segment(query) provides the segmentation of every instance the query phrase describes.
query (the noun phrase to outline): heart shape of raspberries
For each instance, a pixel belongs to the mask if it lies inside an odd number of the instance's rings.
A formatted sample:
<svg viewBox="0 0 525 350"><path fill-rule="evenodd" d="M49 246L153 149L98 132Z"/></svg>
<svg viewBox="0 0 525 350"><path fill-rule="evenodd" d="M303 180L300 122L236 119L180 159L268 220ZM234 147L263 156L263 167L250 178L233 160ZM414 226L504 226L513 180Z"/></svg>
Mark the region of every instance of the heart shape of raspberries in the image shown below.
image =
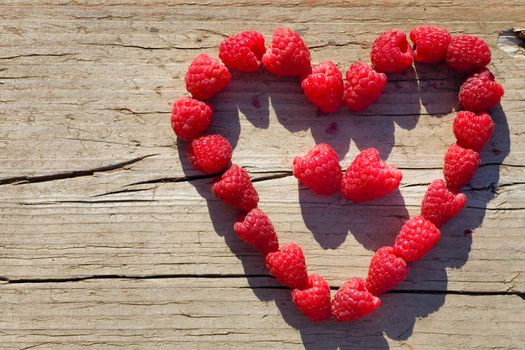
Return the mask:
<svg viewBox="0 0 525 350"><path fill-rule="evenodd" d="M399 30L388 30L379 35L371 46L371 64L360 62L351 64L344 78L337 66L331 60L311 66L309 49L300 36L290 29L280 28L274 32L270 45L266 47L263 35L253 31L242 32L223 41L219 48L219 56L224 65L207 54L200 54L190 64L185 78L186 88L193 98L183 97L174 102L171 117L172 128L180 139L189 143L187 156L193 167L201 172L218 176L211 187L215 196L227 204L241 212L233 228L238 237L264 255L267 269L278 281L292 289L292 301L304 315L314 321L323 321L331 316L338 321L352 321L371 313L381 305L380 295L398 286L409 274L409 264L418 261L438 243L441 235L439 227L459 213L466 203L466 196L459 191L473 176L480 163L480 151L492 136L494 124L488 111L499 103L504 91L486 67L491 59L489 47L481 38L465 35L451 36L445 29L434 26L420 26L411 30L409 35L415 47L410 46L405 33ZM309 274L302 249L295 243L279 244L278 236L268 216L258 206L259 196L246 170L236 164L230 165L232 147L225 137L215 134L204 135L213 118L213 107L205 101L214 96L231 82L230 68L245 73L257 71L262 67L272 74L285 77L297 77L307 99L323 113L336 112L343 104L352 112L361 112L380 98L388 79L386 73L403 72L415 61L423 63L446 62L450 68L467 76L459 91L459 102L464 110L458 112L453 125L453 131L457 141L448 148L444 158L443 177L430 183L421 205L421 213L411 218L403 225L392 246L381 247L373 254L366 279L354 277L343 283L331 299L330 286L319 274ZM402 179L402 172L394 166L383 161L375 147L363 150L343 173L338 154L327 144L318 144L304 155L295 157L292 165L294 176L305 186L317 194L327 196L340 191L344 197L353 202L364 202L387 195L398 187Z"/></svg>

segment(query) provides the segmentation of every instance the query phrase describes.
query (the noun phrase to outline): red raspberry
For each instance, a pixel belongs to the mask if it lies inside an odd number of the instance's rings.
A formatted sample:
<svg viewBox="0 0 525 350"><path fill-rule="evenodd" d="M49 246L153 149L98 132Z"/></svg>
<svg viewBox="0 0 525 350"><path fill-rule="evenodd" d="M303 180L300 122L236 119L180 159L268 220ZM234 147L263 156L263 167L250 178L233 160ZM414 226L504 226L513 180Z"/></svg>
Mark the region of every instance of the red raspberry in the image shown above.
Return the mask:
<svg viewBox="0 0 525 350"><path fill-rule="evenodd" d="M387 164L380 159L377 149L373 148L368 148L361 152L350 165L343 176L341 184L341 191L346 198L355 202L363 202L386 195L398 187L403 175L395 166Z"/></svg>
<svg viewBox="0 0 525 350"><path fill-rule="evenodd" d="M191 93L193 97L200 100L204 100L212 97L227 86L232 78L226 66L222 65L218 61L206 54L202 53L195 58L190 65L186 74L185 79L186 87L187 91Z"/></svg>
<svg viewBox="0 0 525 350"><path fill-rule="evenodd" d="M422 216L416 216L409 219L404 225L395 240L393 248L396 255L402 258L407 262L414 262L418 260L431 250L438 242L440 238L440 231L433 223Z"/></svg>
<svg viewBox="0 0 525 350"><path fill-rule="evenodd" d="M488 68L483 68L481 69L476 71L470 74L469 77L485 78L494 81L495 79L495 77Z"/></svg>
<svg viewBox="0 0 525 350"><path fill-rule="evenodd" d="M253 209L256 208L259 200L257 192L254 187L247 172L242 168L234 164L222 175L221 179L213 184L212 190L216 197L228 204L243 211L248 212Z"/></svg>
<svg viewBox="0 0 525 350"><path fill-rule="evenodd" d="M284 246L278 251L270 253L266 255L266 266L270 273L279 281L285 285L293 289L298 289L302 290L308 286L308 281L307 270L304 256L300 247L294 243L289 243Z"/></svg>
<svg viewBox="0 0 525 350"><path fill-rule="evenodd" d="M469 182L480 164L480 156L478 152L471 149L467 149L453 143L448 149L445 155L444 162L444 175L448 188L454 191L456 191L464 185Z"/></svg>
<svg viewBox="0 0 525 350"><path fill-rule="evenodd" d="M479 152L491 137L494 129L494 124L491 117L488 113L482 113L478 114L468 111L459 111L454 120L453 127L453 131L457 139L457 143L463 147L472 149Z"/></svg>
<svg viewBox="0 0 525 350"><path fill-rule="evenodd" d="M415 60L419 62L430 63L436 63L444 61L446 58L448 47L451 41L451 36L448 31L438 26L427 25L423 25L413 28L410 32L410 38L415 45L414 56Z"/></svg>
<svg viewBox="0 0 525 350"><path fill-rule="evenodd" d="M421 215L438 227L459 213L466 203L466 196L462 193L454 193L447 188L444 180L439 179L434 181L429 185L421 205Z"/></svg>
<svg viewBox="0 0 525 350"><path fill-rule="evenodd" d="M325 320L330 317L331 309L330 287L322 277L318 275L313 274L308 277L308 285L304 290L296 289L292 289L292 300L299 310L310 319L317 322Z"/></svg>
<svg viewBox="0 0 525 350"><path fill-rule="evenodd" d="M359 278L352 278L341 285L341 286L335 294L331 306L331 311L333 318L340 322L352 321L363 317L373 311L381 305L381 300L366 290L364 281Z"/></svg>
<svg viewBox="0 0 525 350"><path fill-rule="evenodd" d="M459 102L463 107L465 109L474 112L480 112L488 110L495 106L500 102L501 98L504 94L504 89L499 83L495 82L492 74L487 70L480 73L472 75L461 85L459 93Z"/></svg>
<svg viewBox="0 0 525 350"><path fill-rule="evenodd" d="M244 216L241 216L238 221L234 225L234 230L241 239L252 246L263 254L265 255L271 252L277 251L279 247L278 240L275 230L268 216L261 209L254 208L249 213Z"/></svg>
<svg viewBox="0 0 525 350"><path fill-rule="evenodd" d="M304 156L296 156L293 162L293 174L299 181L316 193L322 195L329 195L338 191L340 187L342 175L342 170L339 164L337 153L327 144L319 144L314 147Z"/></svg>
<svg viewBox="0 0 525 350"><path fill-rule="evenodd" d="M178 137L186 141L191 141L206 131L212 119L212 109L208 104L191 98L184 97L174 102L171 114L171 124L174 131Z"/></svg>
<svg viewBox="0 0 525 350"><path fill-rule="evenodd" d="M277 28L272 37L272 41L262 58L262 62L264 66L269 72L278 76L299 76L307 74L311 71L310 58L310 53L308 48L300 36L292 30L285 28Z"/></svg>
<svg viewBox="0 0 525 350"><path fill-rule="evenodd" d="M232 154L232 148L227 139L220 135L214 134L202 136L193 140L188 149L188 157L194 168L208 174L213 174L221 171L229 164Z"/></svg>
<svg viewBox="0 0 525 350"><path fill-rule="evenodd" d="M452 38L452 39L448 47L446 61L448 66L459 72L466 73L480 69L486 66L491 60L491 53L489 48L485 41L477 37L466 35L460 35Z"/></svg>
<svg viewBox="0 0 525 350"><path fill-rule="evenodd" d="M371 61L374 66L374 69L379 72L388 72L392 73L397 72L402 72L412 65L413 61L413 53L412 49L409 45L405 33L396 29L383 32L376 38L372 45L371 56Z"/></svg>
<svg viewBox="0 0 525 350"><path fill-rule="evenodd" d="M350 66L346 74L346 81L344 87L344 93L343 98L347 106L351 111L360 112L364 110L378 99L381 95L385 87L387 80L385 73L379 73L373 70L369 64L362 62L356 62Z"/></svg>
<svg viewBox="0 0 525 350"><path fill-rule="evenodd" d="M343 85L342 74L336 65L332 61L327 61L314 66L311 73L304 78L301 83L302 88L307 98L323 112L328 113L337 111L341 103L343 92Z"/></svg>
<svg viewBox="0 0 525 350"><path fill-rule="evenodd" d="M223 63L231 69L234 69L243 72L255 72L260 66L262 57L265 51L265 44L263 35L254 31L244 31L234 36L224 40L219 47L219 56Z"/></svg>
<svg viewBox="0 0 525 350"><path fill-rule="evenodd" d="M409 272L409 268L404 260L394 254L394 249L391 247L383 247L378 249L372 258L370 264L367 278L365 282L366 287L369 292L375 295L378 295L386 292L394 288L404 280Z"/></svg>

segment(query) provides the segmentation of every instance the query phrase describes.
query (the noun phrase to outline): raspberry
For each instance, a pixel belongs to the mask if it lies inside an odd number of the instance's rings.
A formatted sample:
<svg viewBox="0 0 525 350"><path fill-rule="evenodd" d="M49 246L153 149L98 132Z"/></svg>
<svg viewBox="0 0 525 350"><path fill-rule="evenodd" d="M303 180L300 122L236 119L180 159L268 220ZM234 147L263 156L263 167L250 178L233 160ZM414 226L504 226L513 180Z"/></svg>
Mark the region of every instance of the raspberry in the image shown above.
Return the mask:
<svg viewBox="0 0 525 350"><path fill-rule="evenodd" d="M279 281L285 285L293 289L298 289L302 290L308 286L308 279L305 259L301 248L294 243L289 243L276 252L272 252L266 255L266 266L270 273Z"/></svg>
<svg viewBox="0 0 525 350"><path fill-rule="evenodd" d="M232 148L227 139L220 135L214 134L202 136L193 140L188 149L188 157L194 168L208 174L213 174L221 171L229 164L232 154Z"/></svg>
<svg viewBox="0 0 525 350"><path fill-rule="evenodd" d="M438 242L440 238L440 230L430 221L421 216L416 216L409 219L404 225L396 238L393 246L394 252L396 255L402 258L407 262L414 262L418 260L431 250Z"/></svg>
<svg viewBox="0 0 525 350"><path fill-rule="evenodd" d="M440 227L444 223L459 213L466 203L466 196L462 193L454 193L447 188L444 180L439 179L434 181L429 185L421 205L421 215L433 223L436 227Z"/></svg>
<svg viewBox="0 0 525 350"><path fill-rule="evenodd" d="M469 148L479 152L491 137L494 129L494 124L491 117L488 113L482 113L478 114L468 111L459 111L454 120L453 127L453 131L456 137L458 144L465 148Z"/></svg>
<svg viewBox="0 0 525 350"><path fill-rule="evenodd" d="M332 315L337 321L342 322L356 320L365 316L373 311L381 305L381 300L366 290L364 281L359 278L352 278L341 285L341 286L335 294L331 306L331 311Z"/></svg>
<svg viewBox="0 0 525 350"><path fill-rule="evenodd" d="M448 149L445 155L444 162L444 175L448 188L454 191L456 191L464 185L469 182L480 164L480 156L478 152L473 150L464 148L456 144L452 144Z"/></svg>
<svg viewBox="0 0 525 350"><path fill-rule="evenodd" d="M485 78L493 81L495 80L495 76L492 73L488 68L483 68L481 69L476 71L470 74L469 77Z"/></svg>
<svg viewBox="0 0 525 350"><path fill-rule="evenodd" d="M480 112L488 110L495 106L500 102L501 98L504 94L504 89L499 83L495 82L492 74L487 70L480 73L472 75L461 85L459 93L459 102L463 107L465 109L474 112Z"/></svg>
<svg viewBox="0 0 525 350"><path fill-rule="evenodd" d="M343 93L343 85L342 74L336 65L332 61L327 61L314 66L311 73L302 80L301 85L304 92L309 101L318 107L324 113L336 112L340 106Z"/></svg>
<svg viewBox="0 0 525 350"><path fill-rule="evenodd" d="M190 65L186 74L185 79L186 87L187 91L191 93L193 97L200 100L204 100L212 97L228 85L231 79L230 73L226 67L213 58L206 54L202 53L195 58Z"/></svg>
<svg viewBox="0 0 525 350"><path fill-rule="evenodd" d="M430 63L436 63L444 61L446 58L448 47L451 41L451 36L448 31L438 26L427 25L423 25L413 28L410 32L410 38L415 45L414 56L415 60L419 62Z"/></svg>
<svg viewBox="0 0 525 350"><path fill-rule="evenodd" d="M325 320L330 317L331 310L330 287L322 277L318 275L313 274L308 277L308 285L304 290L294 289L292 291L292 300L299 310L310 319L317 322Z"/></svg>
<svg viewBox="0 0 525 350"><path fill-rule="evenodd" d="M395 256L393 247L383 247L378 249L372 258L370 264L367 278L365 282L366 287L369 292L375 295L378 295L386 292L394 288L406 278L409 268L406 263L402 258Z"/></svg>
<svg viewBox="0 0 525 350"><path fill-rule="evenodd" d="M392 73L397 72L402 72L412 65L413 61L413 53L412 49L409 45L405 33L395 29L383 32L376 38L372 45L371 56L371 61L374 66L374 69L379 72L388 72Z"/></svg>
<svg viewBox="0 0 525 350"><path fill-rule="evenodd" d="M234 36L224 40L219 47L219 57L227 67L243 72L254 72L260 67L262 57L265 51L265 44L263 35L254 31L244 31Z"/></svg>
<svg viewBox="0 0 525 350"><path fill-rule="evenodd" d="M480 69L486 66L491 60L491 53L489 48L485 41L474 36L464 35L460 35L452 38L452 39L448 47L446 61L448 66L459 72L466 73Z"/></svg>
<svg viewBox="0 0 525 350"><path fill-rule="evenodd" d="M191 98L184 97L174 102L171 114L171 125L176 135L180 138L186 141L191 141L206 131L212 119L212 109L208 104Z"/></svg>
<svg viewBox="0 0 525 350"><path fill-rule="evenodd" d="M299 76L307 74L311 71L310 57L310 53L308 48L300 36L292 30L285 28L277 28L273 34L271 43L262 58L262 62L264 66L269 72L278 76Z"/></svg>
<svg viewBox="0 0 525 350"><path fill-rule="evenodd" d="M341 184L341 191L345 197L355 202L363 202L386 195L398 187L403 175L395 166L387 164L380 160L378 151L374 148L368 148L361 152L350 165L343 176Z"/></svg>
<svg viewBox="0 0 525 350"><path fill-rule="evenodd" d="M219 181L215 182L213 185L212 190L216 197L228 204L243 211L248 212L257 207L259 199L257 192L254 187L246 170L234 164L223 174Z"/></svg>
<svg viewBox="0 0 525 350"><path fill-rule="evenodd" d="M296 156L293 162L293 174L299 181L316 193L322 195L329 195L338 191L340 187L342 175L342 170L339 164L337 153L327 144L319 144L314 147L304 156Z"/></svg>
<svg viewBox="0 0 525 350"><path fill-rule="evenodd" d="M350 110L356 112L360 112L364 110L378 99L381 95L385 87L387 80L385 73L379 73L373 70L369 64L362 62L356 62L350 66L346 74L346 81L344 85L344 92L343 99Z"/></svg>
<svg viewBox="0 0 525 350"><path fill-rule="evenodd" d="M261 209L254 208L249 213L244 216L241 216L238 221L234 225L234 231L241 239L252 246L263 254L265 255L271 252L277 251L279 247L277 235L271 222L267 215Z"/></svg>

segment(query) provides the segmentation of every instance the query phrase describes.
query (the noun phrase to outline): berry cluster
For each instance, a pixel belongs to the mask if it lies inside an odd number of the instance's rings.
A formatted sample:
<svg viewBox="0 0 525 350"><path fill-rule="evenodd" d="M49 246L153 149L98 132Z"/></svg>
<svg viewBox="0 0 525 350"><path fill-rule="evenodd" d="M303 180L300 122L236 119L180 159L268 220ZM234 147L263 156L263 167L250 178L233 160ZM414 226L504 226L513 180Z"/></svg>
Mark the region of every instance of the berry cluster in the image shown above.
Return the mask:
<svg viewBox="0 0 525 350"><path fill-rule="evenodd" d="M301 312L314 321L323 321L331 316L338 321L352 321L369 314L381 305L380 295L398 286L408 276L409 264L418 261L436 245L440 238L440 226L456 215L466 205L466 196L458 190L469 181L480 164L480 151L492 135L494 124L488 110L498 104L504 92L486 67L491 58L489 47L483 40L473 36L461 35L453 37L444 29L427 25L412 29L409 36L415 47L410 47L405 33L398 30L385 31L373 42L370 56L372 65L362 62L351 64L345 75L345 82L339 69L331 60L311 66L309 49L300 36L290 29L280 28L275 31L269 46L265 47L264 37L260 33L249 31L240 33L223 41L219 48L219 56L224 64L203 53L194 59L188 69L185 79L187 90L194 98L182 97L174 103L171 118L172 129L180 139L189 142L188 158L195 169L207 174L218 174L228 168L213 184L212 190L217 198L242 212L233 228L238 237L264 255L267 269L278 281L292 289L292 300ZM343 283L331 299L330 286L321 276L308 273L303 250L293 242L280 246L276 232L269 218L258 206L259 197L246 170L236 164L230 165L232 148L227 139L220 135L205 133L212 120L212 105L202 101L211 98L227 86L231 78L229 69L252 73L262 67L276 76L298 77L306 97L324 113L335 112L343 102L351 111L360 112L378 100L387 82L387 73L400 72L410 67L415 61L426 63L446 62L452 69L469 75L460 88L459 101L464 110L457 113L453 127L457 142L448 148L444 162L444 180L438 179L430 184L422 202L420 215L410 218L401 229L392 246L379 248L372 257L366 279L352 278ZM387 195L399 186L403 174L399 169L381 160L376 149L370 148L361 152L343 173L337 153L327 144L318 144L304 156L297 156L293 162L293 175L304 185L319 195L331 195L340 191L344 197L354 202L363 202Z"/></svg>

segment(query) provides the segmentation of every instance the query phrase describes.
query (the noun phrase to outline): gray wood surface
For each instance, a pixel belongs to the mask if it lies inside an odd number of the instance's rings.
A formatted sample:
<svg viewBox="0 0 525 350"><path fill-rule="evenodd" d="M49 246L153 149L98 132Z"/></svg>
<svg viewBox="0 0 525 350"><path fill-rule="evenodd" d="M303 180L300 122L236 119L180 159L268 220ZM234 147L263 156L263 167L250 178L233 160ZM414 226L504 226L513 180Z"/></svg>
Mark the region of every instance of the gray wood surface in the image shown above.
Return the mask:
<svg viewBox="0 0 525 350"><path fill-rule="evenodd" d="M265 348L294 349L523 349L525 302L525 56L522 49L511 55L497 46L499 32L525 26L525 8L522 1L491 2L453 1L271 1L166 2L102 1L0 1L0 235L0 349L124 348L128 349ZM482 36L492 48L491 69L506 90L501 106L491 112L497 125L494 136L482 153L482 165L467 188L468 208L443 228L441 244L413 267L406 282L382 298L384 306L368 318L345 326L332 321L319 325L307 321L292 305L288 291L267 275L261 257L234 236L231 228L237 215L210 194L210 178L193 171L184 157L185 145L177 142L169 123L170 102L186 94L183 78L190 60L202 51L217 57L218 45L225 37L247 29L262 31L268 42L275 27L286 26L298 31L309 45L314 63L331 59L344 71L355 60L368 60L370 44L381 31L392 28L406 30L423 23L439 24L455 34L464 33ZM454 140L452 125L461 77L442 66L417 65L413 71L392 75L379 102L360 115L343 110L325 117L318 115L293 79L281 79L262 72L248 75L233 73L232 85L211 101L216 109L211 130L225 135L235 147L233 161L248 170L261 197L260 206L271 217L282 243L294 241L303 247L310 272L322 274L335 290L347 277L365 276L373 250L391 243L406 218L417 213L428 183L441 176L443 153ZM291 160L322 141L332 144L345 168L360 150L372 146L405 173L400 190L379 200L357 205L336 196L326 198L313 195L291 176Z"/></svg>

